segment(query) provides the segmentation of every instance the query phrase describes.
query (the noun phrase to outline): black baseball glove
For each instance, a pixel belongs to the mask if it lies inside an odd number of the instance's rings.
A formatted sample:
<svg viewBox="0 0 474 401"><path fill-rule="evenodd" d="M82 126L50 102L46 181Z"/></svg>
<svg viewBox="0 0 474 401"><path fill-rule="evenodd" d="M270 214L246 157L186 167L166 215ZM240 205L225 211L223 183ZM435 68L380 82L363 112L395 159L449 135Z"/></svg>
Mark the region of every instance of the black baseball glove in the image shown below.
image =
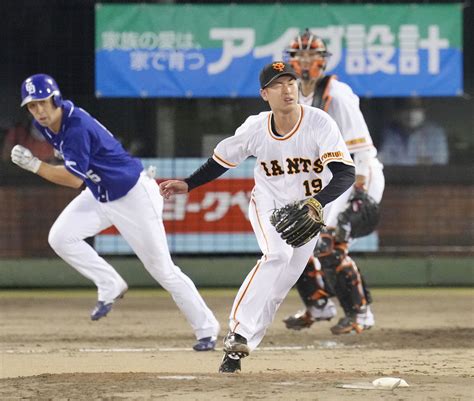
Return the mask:
<svg viewBox="0 0 474 401"><path fill-rule="evenodd" d="M313 198L292 203L274 211L270 218L270 222L275 228L277 232L281 234L282 239L288 244L295 248L300 247L308 242L318 234L324 226L323 215L323 209L320 203Z"/></svg>
<svg viewBox="0 0 474 401"><path fill-rule="evenodd" d="M358 190L354 190L349 200L349 204L345 210L338 215L338 226L350 226L350 231L348 235L353 238L358 238L369 234L374 231L380 219L380 206L366 191Z"/></svg>

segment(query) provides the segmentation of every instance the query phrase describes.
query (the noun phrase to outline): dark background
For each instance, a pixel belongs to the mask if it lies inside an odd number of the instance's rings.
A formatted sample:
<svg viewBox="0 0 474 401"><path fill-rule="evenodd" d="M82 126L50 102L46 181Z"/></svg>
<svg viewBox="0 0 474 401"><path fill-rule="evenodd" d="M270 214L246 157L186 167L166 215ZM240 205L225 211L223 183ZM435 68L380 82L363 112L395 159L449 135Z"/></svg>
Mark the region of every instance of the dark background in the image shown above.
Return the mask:
<svg viewBox="0 0 474 401"><path fill-rule="evenodd" d="M259 98L239 99L97 99L94 94L94 0L0 0L2 23L0 27L0 91L0 146L8 128L26 117L27 112L20 108L20 86L25 77L41 71L56 78L64 96L87 110L111 130L134 155L145 157L209 157L210 151L204 149L208 139L231 136L247 116L267 109L267 105ZM423 98L428 118L444 127L449 138L449 165L385 166L386 187L382 201L382 218L378 230L380 241L379 252L399 255L424 254L431 260L432 255L445 254L453 255L472 254L474 249L474 109L471 97L474 93L473 43L474 39L473 6L464 4L464 96ZM47 244L48 231L56 217L77 191L53 185L37 176L21 169L11 163L8 151L0 167L0 258L7 258L52 256L53 252ZM395 98L361 98L361 107L376 145L380 143L381 132L395 114ZM361 1L329 1L327 3L365 4Z"/></svg>
<svg viewBox="0 0 474 401"><path fill-rule="evenodd" d="M139 156L183 157L204 156L202 149L202 135L229 136L250 115L266 109L264 102L257 98L247 99L96 99L94 93L94 7L96 0L1 0L0 7L3 16L0 28L1 61L0 134L26 115L19 105L20 84L29 75L40 72L47 73L55 77L65 98L70 98L104 123L122 142L124 146ZM474 40L473 6L465 2L464 15L464 81L465 95L461 97L424 98L428 116L446 128L450 149L450 164L472 164L474 145L473 133L474 121L474 109L471 97L474 92L473 44ZM380 133L394 114L394 98L361 98L361 106L375 143L379 145ZM159 139L165 129L159 123L160 113L165 112L173 135L165 148ZM331 4L363 4L367 1L326 1ZM179 1L156 1L147 3L190 3ZM239 3L276 3L268 1L239 1ZM414 3L407 1L379 1L376 3ZM416 3L447 3L439 1L419 1ZM221 1L202 1L199 3L229 3ZM318 3L313 1L299 1L299 3ZM125 3L117 0L113 3ZM108 4L113 1L101 1ZM133 3L144 1L126 1Z"/></svg>

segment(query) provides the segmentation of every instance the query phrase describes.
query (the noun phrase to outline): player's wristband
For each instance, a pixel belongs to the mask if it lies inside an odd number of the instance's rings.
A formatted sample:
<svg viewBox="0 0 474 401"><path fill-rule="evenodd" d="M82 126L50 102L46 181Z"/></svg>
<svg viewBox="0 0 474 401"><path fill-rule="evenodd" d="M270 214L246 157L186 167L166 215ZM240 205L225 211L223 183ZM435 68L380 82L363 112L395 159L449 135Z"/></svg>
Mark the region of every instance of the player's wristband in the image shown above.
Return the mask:
<svg viewBox="0 0 474 401"><path fill-rule="evenodd" d="M22 167L27 170L35 174L37 173L39 169L42 161L35 157L33 157L29 162L21 166Z"/></svg>

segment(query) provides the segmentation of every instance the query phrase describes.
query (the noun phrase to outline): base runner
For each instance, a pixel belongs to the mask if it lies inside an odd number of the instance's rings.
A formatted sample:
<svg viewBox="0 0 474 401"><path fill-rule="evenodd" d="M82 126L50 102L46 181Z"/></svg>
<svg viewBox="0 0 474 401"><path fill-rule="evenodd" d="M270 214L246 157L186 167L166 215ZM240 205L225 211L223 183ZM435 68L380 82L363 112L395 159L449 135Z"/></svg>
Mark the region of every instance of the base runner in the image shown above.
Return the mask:
<svg viewBox="0 0 474 401"><path fill-rule="evenodd" d="M83 191L65 208L51 228L48 240L55 252L82 275L94 282L98 289L98 301L91 314L91 320L99 320L109 313L115 301L123 296L128 288L127 284L114 268L103 259L84 239L95 235L113 224L129 244L152 276L163 288L170 292L174 300L192 327L198 341L194 346L195 351L214 350L219 329L219 324L190 279L173 263L168 248L162 217L163 200L154 177L144 171L141 162L128 154L110 132L98 121L68 100L63 100L58 85L52 77L44 74L36 74L26 79L21 86L22 103L34 117L34 124L64 161L64 165L56 166L41 161L23 146L17 145L12 149L11 156L13 163L54 183L74 188L84 187Z"/></svg>

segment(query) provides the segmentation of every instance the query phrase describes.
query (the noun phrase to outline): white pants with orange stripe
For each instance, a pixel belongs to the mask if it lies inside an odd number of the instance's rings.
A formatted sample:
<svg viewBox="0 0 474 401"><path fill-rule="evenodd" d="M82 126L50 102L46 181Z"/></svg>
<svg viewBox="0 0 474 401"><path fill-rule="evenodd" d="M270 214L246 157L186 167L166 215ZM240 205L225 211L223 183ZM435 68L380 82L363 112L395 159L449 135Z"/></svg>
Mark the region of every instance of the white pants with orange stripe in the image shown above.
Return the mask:
<svg viewBox="0 0 474 401"><path fill-rule="evenodd" d="M267 329L272 322L280 305L302 273L315 246L317 237L300 248L293 248L285 243L270 222L270 216L274 208L273 201L257 200L252 196L249 208L249 217L259 245L263 255L247 276L240 288L234 302L230 316L230 330L245 337L251 350L255 349L263 338Z"/></svg>

